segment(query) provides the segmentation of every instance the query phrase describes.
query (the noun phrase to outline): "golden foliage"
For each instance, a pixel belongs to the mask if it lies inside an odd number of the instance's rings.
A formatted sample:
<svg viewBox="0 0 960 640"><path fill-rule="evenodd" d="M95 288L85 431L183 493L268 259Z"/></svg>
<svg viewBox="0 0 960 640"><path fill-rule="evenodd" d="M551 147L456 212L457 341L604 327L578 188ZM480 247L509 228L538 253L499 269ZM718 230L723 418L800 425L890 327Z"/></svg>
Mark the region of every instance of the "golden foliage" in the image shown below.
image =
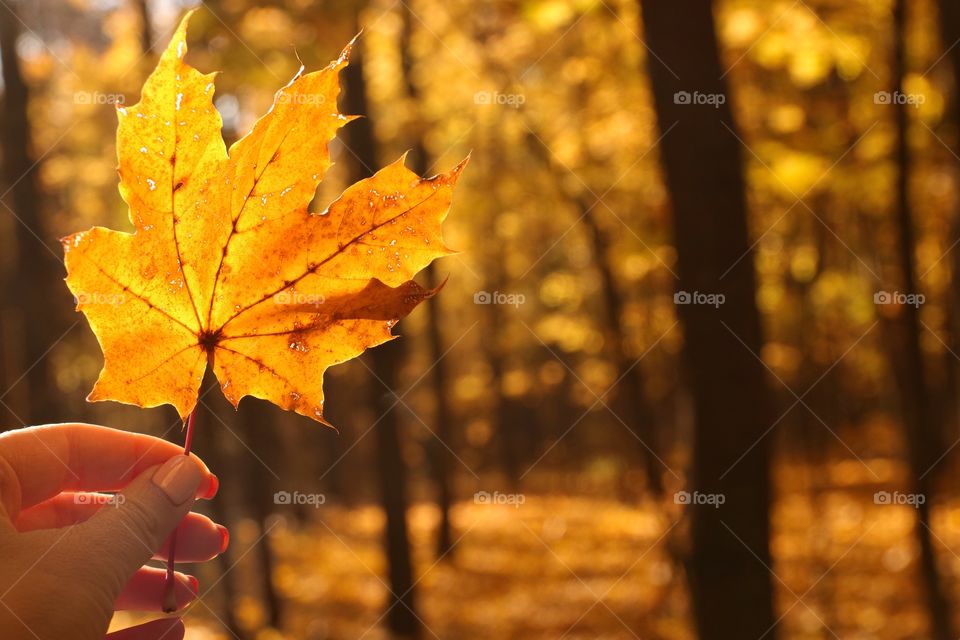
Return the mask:
<svg viewBox="0 0 960 640"><path fill-rule="evenodd" d="M89 400L114 400L144 407L170 403L184 416L193 411L206 367L211 365L227 398L235 405L247 394L323 422L322 374L327 367L351 359L370 347L392 339L391 327L436 290L425 290L410 278L433 260L450 252L442 242L440 227L451 204L453 187L466 161L447 173L425 180L405 168L403 158L350 188L325 211L315 215L308 208L330 160L327 145L351 118L337 112L338 72L347 64L350 48L321 71L298 75L276 94L272 109L228 153L220 134L221 118L213 104L214 74L202 74L185 63L187 15L144 86L140 103L119 110L118 146L120 189L135 230L132 234L99 227L64 238L68 283L103 348L105 365Z"/></svg>

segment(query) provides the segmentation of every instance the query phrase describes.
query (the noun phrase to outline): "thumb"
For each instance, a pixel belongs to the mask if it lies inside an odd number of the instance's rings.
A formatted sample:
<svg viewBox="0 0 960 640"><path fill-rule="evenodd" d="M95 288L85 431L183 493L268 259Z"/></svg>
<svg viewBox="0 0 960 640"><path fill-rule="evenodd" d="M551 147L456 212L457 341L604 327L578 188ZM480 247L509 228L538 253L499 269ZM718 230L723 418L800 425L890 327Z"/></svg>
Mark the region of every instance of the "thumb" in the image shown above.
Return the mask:
<svg viewBox="0 0 960 640"><path fill-rule="evenodd" d="M195 457L177 455L160 466L148 469L135 479L116 499L116 507L104 507L80 527L84 530L81 537L87 539L94 548L109 548L109 555L98 557L99 563L116 581L118 593L130 576L146 563L191 509L195 501L196 493L204 477L203 469Z"/></svg>

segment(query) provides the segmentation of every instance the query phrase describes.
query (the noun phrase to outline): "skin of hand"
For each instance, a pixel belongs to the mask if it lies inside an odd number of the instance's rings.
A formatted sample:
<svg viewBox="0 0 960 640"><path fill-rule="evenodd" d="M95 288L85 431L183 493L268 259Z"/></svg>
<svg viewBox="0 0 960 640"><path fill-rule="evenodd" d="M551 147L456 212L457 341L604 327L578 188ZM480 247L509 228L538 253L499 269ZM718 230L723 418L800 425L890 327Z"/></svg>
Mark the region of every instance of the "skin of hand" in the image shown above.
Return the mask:
<svg viewBox="0 0 960 640"><path fill-rule="evenodd" d="M150 560L166 560L172 531L177 530L177 562L200 562L210 560L226 549L229 539L226 528L191 510L196 498L211 499L219 488L217 479L198 458L183 456L181 447L157 438L88 424L58 424L7 431L0 439L0 639L15 640L181 640L185 631L179 618L164 618L107 635L108 626L115 610L160 611L165 587L165 569L143 566ZM198 596L197 579L177 572L175 593L178 607L184 608Z"/></svg>

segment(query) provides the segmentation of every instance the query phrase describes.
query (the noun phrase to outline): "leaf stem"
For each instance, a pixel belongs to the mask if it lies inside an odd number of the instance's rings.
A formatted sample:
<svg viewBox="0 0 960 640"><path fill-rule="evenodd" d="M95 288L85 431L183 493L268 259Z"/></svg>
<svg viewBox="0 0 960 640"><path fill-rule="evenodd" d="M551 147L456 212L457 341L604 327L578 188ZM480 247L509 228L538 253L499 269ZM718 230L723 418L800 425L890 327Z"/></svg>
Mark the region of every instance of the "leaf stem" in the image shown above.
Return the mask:
<svg viewBox="0 0 960 640"><path fill-rule="evenodd" d="M165 586L162 606L164 613L170 613L176 610L175 579L175 560L177 541L177 537L176 528L171 535L170 540ZM184 422L186 430L183 455L189 456L191 451L194 431L194 425L197 412L196 406Z"/></svg>

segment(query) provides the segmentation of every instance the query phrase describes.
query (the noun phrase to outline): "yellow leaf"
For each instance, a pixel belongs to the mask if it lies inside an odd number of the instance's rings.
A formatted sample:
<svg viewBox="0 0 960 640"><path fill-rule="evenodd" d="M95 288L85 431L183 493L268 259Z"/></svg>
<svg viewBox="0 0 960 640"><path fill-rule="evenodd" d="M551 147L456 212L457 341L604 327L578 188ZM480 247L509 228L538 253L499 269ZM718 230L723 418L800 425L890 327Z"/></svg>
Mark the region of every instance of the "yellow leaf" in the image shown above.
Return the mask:
<svg viewBox="0 0 960 640"><path fill-rule="evenodd" d="M185 63L187 14L145 85L139 104L119 109L118 145L120 193L128 205L133 234L97 227L63 239L69 285L100 343L106 362L89 400L115 400L144 407L172 404L183 417L194 409L204 372L211 365L224 393L234 405L250 394L324 423L322 380L325 369L392 338L391 327L437 290L425 290L411 278L434 259L450 253L441 239L441 224L450 208L453 188L466 160L448 173L425 180L405 168L403 158L351 187L322 214L312 214L308 208L330 160L327 145L351 118L337 112L338 72L347 64L350 46L324 70L298 75L277 93L271 110L227 153L220 133L221 119L213 104L214 74L202 74Z"/></svg>

